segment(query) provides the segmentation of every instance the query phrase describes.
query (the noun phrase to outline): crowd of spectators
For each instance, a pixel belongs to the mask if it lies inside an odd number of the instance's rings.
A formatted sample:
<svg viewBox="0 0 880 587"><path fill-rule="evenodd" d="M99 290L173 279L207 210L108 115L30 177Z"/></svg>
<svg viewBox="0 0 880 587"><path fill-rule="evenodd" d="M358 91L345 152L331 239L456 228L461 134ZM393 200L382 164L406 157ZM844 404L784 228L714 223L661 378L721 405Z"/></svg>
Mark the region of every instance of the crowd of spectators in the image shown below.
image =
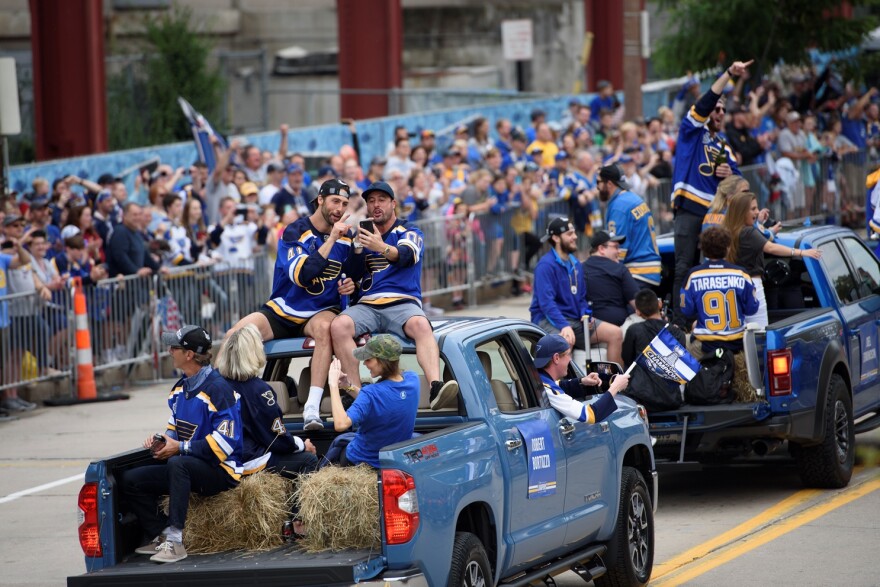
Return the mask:
<svg viewBox="0 0 880 587"><path fill-rule="evenodd" d="M274 256L280 231L298 218L309 215L320 184L334 177L352 187L351 222L362 219L365 208L359 193L375 180L385 180L394 188L400 218L419 222L427 239L423 291L464 285L470 267L474 275L495 282L498 275L513 276L511 293L530 292L529 272L541 247L539 237L547 221L542 204L549 199L560 199L578 234L578 258L589 257L589 238L605 225L596 181L599 168L617 163L630 190L644 198L650 189L667 190L674 170L678 124L701 93L699 81L690 77L670 104L644 118L628 118L610 83L601 81L599 94L589 103L573 99L565 112L531 111L530 124L520 129L507 120L478 117L440 137L431 129L397 128L385 154L361 161L355 122L347 121L353 140L310 169L303 153L288 149L288 126L281 125L278 152L268 152L233 138L226 149L215 139L216 165L213 171L198 161L187 169L161 165L141 169L131 194L111 169L94 181L82 177L34 178L29 192L0 196L0 246L11 247L20 240L31 256L32 276L24 280L4 275L0 295L31 291L42 298L41 325L24 338L40 338L46 351L39 359L41 371L58 366L62 352L58 335L67 325L52 310L52 300L78 276L86 284L126 275L146 276L193 264L218 264L221 268L252 267L254 252L262 249ZM875 87L863 92L839 85L830 73L799 70L759 81L744 75L724 89L726 141L740 166L788 160L798 173L804 191L790 201L790 216L833 205L831 201L814 202L816 187L835 183L834 167L819 165L853 153L874 161L880 149L880 97ZM648 202L659 221L671 220L668 192ZM854 190L848 205L857 210L864 207L864 189ZM463 306L462 291L451 295L454 307ZM0 315L0 331L11 328L5 312ZM425 299L428 315L438 312ZM765 192L752 186L762 199Z"/></svg>

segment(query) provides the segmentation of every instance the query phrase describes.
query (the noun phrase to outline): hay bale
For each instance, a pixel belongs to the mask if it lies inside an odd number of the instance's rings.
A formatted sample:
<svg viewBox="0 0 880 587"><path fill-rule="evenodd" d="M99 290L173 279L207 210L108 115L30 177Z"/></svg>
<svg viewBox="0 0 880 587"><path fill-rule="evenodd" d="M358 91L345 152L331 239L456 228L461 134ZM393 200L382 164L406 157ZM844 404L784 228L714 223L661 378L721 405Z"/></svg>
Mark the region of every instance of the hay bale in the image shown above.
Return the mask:
<svg viewBox="0 0 880 587"><path fill-rule="evenodd" d="M292 500L293 482L279 475L263 471L255 474L243 477L237 488L209 497L191 494L188 513L183 537L186 550L191 553L212 553L233 550L265 551L282 545L281 529L284 522L289 519ZM162 505L167 510L167 497Z"/></svg>
<svg viewBox="0 0 880 587"><path fill-rule="evenodd" d="M376 470L362 464L355 467L328 466L304 477L294 495L306 533L300 544L307 552L318 552L328 550L340 550L352 548L376 548L380 547L379 507Z"/></svg>
<svg viewBox="0 0 880 587"><path fill-rule="evenodd" d="M732 389L734 394L735 402L749 403L758 401L757 392L755 388L751 386L745 362L745 354L741 352L734 354L735 369L732 384Z"/></svg>

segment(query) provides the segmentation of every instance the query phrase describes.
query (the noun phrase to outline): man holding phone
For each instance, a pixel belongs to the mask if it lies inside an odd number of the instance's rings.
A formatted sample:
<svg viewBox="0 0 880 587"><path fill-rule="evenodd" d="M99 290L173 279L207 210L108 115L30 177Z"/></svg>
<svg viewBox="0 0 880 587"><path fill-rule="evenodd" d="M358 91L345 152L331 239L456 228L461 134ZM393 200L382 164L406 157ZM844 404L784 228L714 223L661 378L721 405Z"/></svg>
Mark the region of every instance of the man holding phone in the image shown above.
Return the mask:
<svg viewBox="0 0 880 587"><path fill-rule="evenodd" d="M309 431L324 428L318 413L332 355L330 323L340 310L340 296L352 294L355 288L352 278L341 279L342 274L351 275L353 270L349 268L353 236L347 223L350 188L346 183L332 178L321 185L317 199L317 209L309 217L302 217L286 227L278 244L271 298L262 308L239 321L229 332L233 332L248 324L257 326L263 341L308 336L316 340L311 365L311 382L308 399L304 408L304 428Z"/></svg>
<svg viewBox="0 0 880 587"><path fill-rule="evenodd" d="M458 393L458 385L456 381L441 382L439 368L439 349L421 303L421 275L423 247L423 235L419 229L408 225L396 217L395 193L387 183L378 181L371 184L362 194L367 207L367 219L359 224L358 239L364 250L353 258L360 261L352 264L352 275L359 280L361 293L359 303L347 309L334 319L331 328L334 352L341 362L344 373L349 374L355 389L349 393L355 397L359 389L358 362L353 353L355 346L354 337L359 334L385 332L415 341L417 358L431 389L430 399L432 410L441 407Z"/></svg>

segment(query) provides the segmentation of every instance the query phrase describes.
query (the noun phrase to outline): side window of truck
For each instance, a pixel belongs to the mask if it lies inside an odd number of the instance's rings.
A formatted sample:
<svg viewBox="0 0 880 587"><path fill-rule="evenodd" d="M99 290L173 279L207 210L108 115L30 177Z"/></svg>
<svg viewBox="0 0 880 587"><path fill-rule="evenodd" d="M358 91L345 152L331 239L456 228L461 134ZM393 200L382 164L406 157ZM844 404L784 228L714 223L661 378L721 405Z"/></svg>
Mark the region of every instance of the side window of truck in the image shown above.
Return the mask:
<svg viewBox="0 0 880 587"><path fill-rule="evenodd" d="M850 271L849 267L841 251L838 246L834 241L822 244L818 247L822 252L822 257L821 262L824 267L829 279L837 294L839 301L846 304L854 302L859 298L856 286L857 281Z"/></svg>
<svg viewBox="0 0 880 587"><path fill-rule="evenodd" d="M880 286L880 265L875 257L858 239L852 238L845 238L841 241L852 262L852 265L857 268L857 272L859 276L857 283L859 300L877 293Z"/></svg>
<svg viewBox="0 0 880 587"><path fill-rule="evenodd" d="M528 398L522 377L518 370L509 345L502 339L494 339L478 344L475 350L488 380L498 408L503 412L514 412L535 407L535 403Z"/></svg>

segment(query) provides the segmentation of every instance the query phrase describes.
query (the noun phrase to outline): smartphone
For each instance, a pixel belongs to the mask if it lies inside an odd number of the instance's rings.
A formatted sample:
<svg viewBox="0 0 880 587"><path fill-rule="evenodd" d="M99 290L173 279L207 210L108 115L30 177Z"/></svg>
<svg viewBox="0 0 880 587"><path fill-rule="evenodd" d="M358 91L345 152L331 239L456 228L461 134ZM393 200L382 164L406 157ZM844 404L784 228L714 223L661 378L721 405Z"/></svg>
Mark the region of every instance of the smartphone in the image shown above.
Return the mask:
<svg viewBox="0 0 880 587"><path fill-rule="evenodd" d="M157 433L153 435L153 440L150 449L153 454L162 448L165 445L166 441L165 437L161 433Z"/></svg>
<svg viewBox="0 0 880 587"><path fill-rule="evenodd" d="M360 228L366 231L371 232L375 232L375 227L373 221L369 220L361 220L359 223Z"/></svg>
<svg viewBox="0 0 880 587"><path fill-rule="evenodd" d="M765 224L765 228L771 228L779 223L779 220L774 218L768 218L767 222Z"/></svg>

